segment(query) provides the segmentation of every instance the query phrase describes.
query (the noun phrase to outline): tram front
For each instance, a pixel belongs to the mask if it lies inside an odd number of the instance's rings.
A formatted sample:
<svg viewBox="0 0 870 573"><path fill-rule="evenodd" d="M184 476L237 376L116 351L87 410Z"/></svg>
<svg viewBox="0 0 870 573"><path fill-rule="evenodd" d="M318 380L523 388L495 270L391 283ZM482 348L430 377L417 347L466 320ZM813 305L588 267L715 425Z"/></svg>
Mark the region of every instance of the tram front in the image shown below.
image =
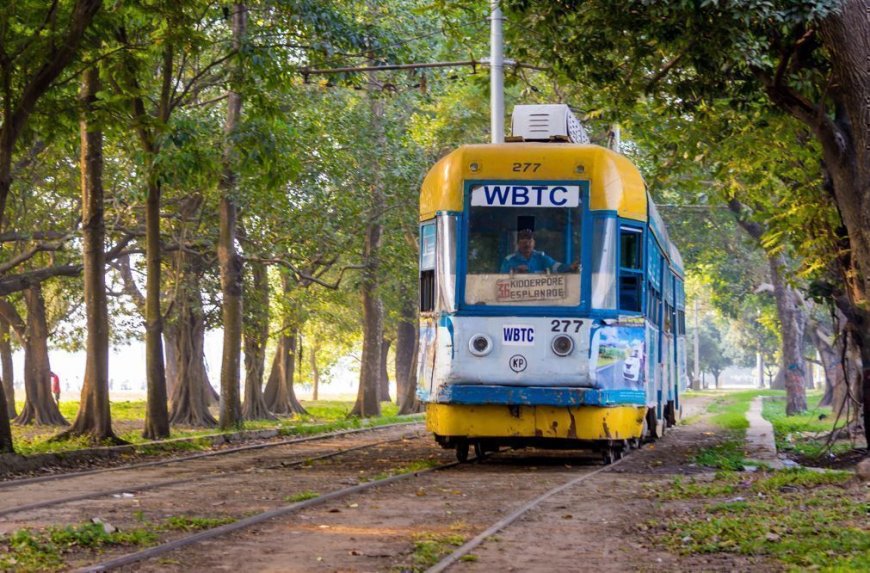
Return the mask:
<svg viewBox="0 0 870 573"><path fill-rule="evenodd" d="M640 312L641 282L622 281L617 258L622 241L620 218L634 210L645 219L645 198L632 206L625 175L637 173L624 158L597 146L568 144L510 143L497 145L464 146L441 160L428 174L421 193L421 320L418 365L418 397L426 404L428 428L445 447L456 447L460 460L467 456L469 444L485 450L500 446L578 447L581 441L609 449L641 436L645 410L644 373L644 322ZM633 318L618 309L617 297L637 299ZM642 237L640 227L632 237L639 262Z"/></svg>

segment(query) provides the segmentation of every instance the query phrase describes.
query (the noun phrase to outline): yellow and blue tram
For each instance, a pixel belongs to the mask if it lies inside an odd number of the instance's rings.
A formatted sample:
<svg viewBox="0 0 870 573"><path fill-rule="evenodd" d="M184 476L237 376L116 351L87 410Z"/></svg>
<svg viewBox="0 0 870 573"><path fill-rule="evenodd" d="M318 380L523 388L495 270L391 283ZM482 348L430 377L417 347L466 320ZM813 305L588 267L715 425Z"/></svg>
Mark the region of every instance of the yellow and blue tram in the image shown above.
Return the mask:
<svg viewBox="0 0 870 573"><path fill-rule="evenodd" d="M443 447L456 449L458 459L465 461L472 446L478 455L501 447L590 448L602 451L607 462L619 457L625 448L660 435L679 418L681 396L686 387L685 306L682 262L636 168L626 157L597 145L570 143L572 115L564 106L523 106L524 114L514 119L515 142L463 146L436 162L424 180L420 196L420 262L421 304L418 364L418 396L426 405L427 427Z"/></svg>

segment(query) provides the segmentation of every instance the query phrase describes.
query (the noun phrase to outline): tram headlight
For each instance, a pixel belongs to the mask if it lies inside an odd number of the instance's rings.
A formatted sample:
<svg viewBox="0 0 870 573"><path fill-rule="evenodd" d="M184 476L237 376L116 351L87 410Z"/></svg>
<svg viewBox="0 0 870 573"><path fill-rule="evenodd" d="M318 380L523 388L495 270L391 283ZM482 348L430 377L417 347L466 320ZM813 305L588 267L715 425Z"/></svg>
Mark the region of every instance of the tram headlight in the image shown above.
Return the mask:
<svg viewBox="0 0 870 573"><path fill-rule="evenodd" d="M554 353L559 356L567 356L572 353L574 346L573 340L570 336L564 335L558 335L552 340L551 347Z"/></svg>
<svg viewBox="0 0 870 573"><path fill-rule="evenodd" d="M493 347L492 341L487 335L480 334L472 336L469 342L469 351L476 356L484 356L490 353Z"/></svg>

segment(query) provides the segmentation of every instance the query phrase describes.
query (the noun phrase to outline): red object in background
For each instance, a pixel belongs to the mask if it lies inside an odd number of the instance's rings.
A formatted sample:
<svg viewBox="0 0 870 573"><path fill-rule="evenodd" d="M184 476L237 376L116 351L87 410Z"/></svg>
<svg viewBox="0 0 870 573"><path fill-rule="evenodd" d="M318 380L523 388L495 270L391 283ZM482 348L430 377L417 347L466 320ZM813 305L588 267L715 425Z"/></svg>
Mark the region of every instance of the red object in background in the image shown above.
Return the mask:
<svg viewBox="0 0 870 573"><path fill-rule="evenodd" d="M51 392L54 394L60 394L60 385L59 376L54 373L52 371L50 375L51 379Z"/></svg>

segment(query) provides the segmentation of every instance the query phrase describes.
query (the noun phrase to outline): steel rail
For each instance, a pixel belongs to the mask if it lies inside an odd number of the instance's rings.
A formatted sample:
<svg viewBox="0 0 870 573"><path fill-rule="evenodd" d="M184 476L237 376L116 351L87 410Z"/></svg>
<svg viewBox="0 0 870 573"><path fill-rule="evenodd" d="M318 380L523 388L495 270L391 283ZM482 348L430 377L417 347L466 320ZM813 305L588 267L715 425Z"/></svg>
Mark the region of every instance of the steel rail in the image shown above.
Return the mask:
<svg viewBox="0 0 870 573"><path fill-rule="evenodd" d="M606 466L572 479L566 483L556 487L526 503L521 507L497 522L458 548L452 553L428 569L424 573L440 573L444 571L486 540L512 523L520 517L546 500L572 487L578 483L610 469L622 462L626 458L623 458Z"/></svg>
<svg viewBox="0 0 870 573"><path fill-rule="evenodd" d="M147 549L125 555L103 562L75 570L75 573L96 573L130 565L137 562L159 556L171 551L198 543L205 540L222 536L279 517L291 514L336 499L357 493L376 487L412 478L424 474L460 465L460 461L445 464L409 473L401 474L334 491L309 500L294 503L264 512L224 525L210 529Z"/></svg>
<svg viewBox="0 0 870 573"><path fill-rule="evenodd" d="M79 477L109 472L150 467L186 462L208 457L224 455L253 450L308 442L397 427L416 425L422 422L403 422L393 424L333 432L298 438L294 438L275 442L255 444L207 452L163 460L130 464L77 472L69 472L29 478L0 481L0 490L21 485Z"/></svg>
<svg viewBox="0 0 870 573"><path fill-rule="evenodd" d="M0 510L0 517L11 514L31 510L40 509L72 502L132 492L140 492L187 483L192 483L228 477L238 474L240 471L230 471L186 478L166 480L156 482L113 489L74 495L42 501ZM420 437L420 435L411 436L407 434L394 440L384 440L340 450L315 456L311 456L273 466L269 466L262 469L275 469L292 467L320 460L338 456L347 453L377 446L412 437Z"/></svg>

